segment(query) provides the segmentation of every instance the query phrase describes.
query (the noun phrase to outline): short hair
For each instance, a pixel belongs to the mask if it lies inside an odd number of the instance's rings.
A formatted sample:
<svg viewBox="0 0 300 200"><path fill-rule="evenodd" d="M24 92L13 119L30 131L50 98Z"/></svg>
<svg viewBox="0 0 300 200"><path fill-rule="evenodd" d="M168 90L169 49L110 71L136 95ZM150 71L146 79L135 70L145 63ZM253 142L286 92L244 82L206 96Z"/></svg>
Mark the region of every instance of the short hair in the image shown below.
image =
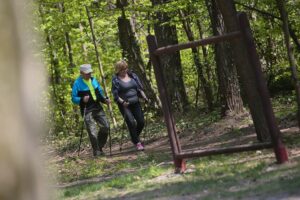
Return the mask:
<svg viewBox="0 0 300 200"><path fill-rule="evenodd" d="M115 73L117 73L117 74L121 71L127 69L128 69L128 65L126 61L122 60L121 60L117 62L116 61L115 68Z"/></svg>

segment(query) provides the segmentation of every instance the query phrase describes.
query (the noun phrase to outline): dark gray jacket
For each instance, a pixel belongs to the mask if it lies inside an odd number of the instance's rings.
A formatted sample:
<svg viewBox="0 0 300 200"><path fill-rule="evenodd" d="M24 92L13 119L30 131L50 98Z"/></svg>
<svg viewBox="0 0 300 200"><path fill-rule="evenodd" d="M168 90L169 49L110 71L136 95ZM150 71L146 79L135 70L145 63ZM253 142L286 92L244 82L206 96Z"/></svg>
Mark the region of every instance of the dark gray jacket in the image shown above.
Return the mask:
<svg viewBox="0 0 300 200"><path fill-rule="evenodd" d="M113 94L114 101L118 103L120 102L118 102L120 90L120 81L118 77L116 76L118 75L114 75L112 78L112 88L111 90ZM136 82L137 86L137 90L138 90L137 92L139 97L141 97L140 93L141 92L139 91L144 89L142 84L140 80L136 74L132 72L128 72L129 77L131 78Z"/></svg>

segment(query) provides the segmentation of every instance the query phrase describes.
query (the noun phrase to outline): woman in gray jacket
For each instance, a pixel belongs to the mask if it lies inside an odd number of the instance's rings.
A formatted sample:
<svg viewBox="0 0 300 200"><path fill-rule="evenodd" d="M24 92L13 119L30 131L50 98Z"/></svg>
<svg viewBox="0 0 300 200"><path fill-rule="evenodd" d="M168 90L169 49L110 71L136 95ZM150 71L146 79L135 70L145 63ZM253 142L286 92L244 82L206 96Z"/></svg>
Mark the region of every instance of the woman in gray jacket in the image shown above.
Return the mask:
<svg viewBox="0 0 300 200"><path fill-rule="evenodd" d="M115 69L116 73L112 79L112 91L115 102L118 104L119 109L123 116L128 127L131 138L131 140L136 147L137 150L140 151L144 150L144 146L141 142L139 137L144 127L144 116L139 100L140 96L148 102L148 100L143 90L143 86L140 81L138 77L135 73L128 71L128 65L123 59L115 64Z"/></svg>

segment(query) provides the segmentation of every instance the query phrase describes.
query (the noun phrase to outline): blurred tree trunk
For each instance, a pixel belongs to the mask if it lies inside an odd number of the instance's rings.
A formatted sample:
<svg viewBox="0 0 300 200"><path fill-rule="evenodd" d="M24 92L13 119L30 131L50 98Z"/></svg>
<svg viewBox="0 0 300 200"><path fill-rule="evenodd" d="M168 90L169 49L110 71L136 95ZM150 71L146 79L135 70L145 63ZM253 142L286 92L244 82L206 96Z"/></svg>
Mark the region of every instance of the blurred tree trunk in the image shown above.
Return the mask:
<svg viewBox="0 0 300 200"><path fill-rule="evenodd" d="M40 164L44 162L40 160L40 153L37 147L40 145L36 143L44 133L43 122L43 117L38 114L44 113L38 109L48 105L40 105L42 94L46 89L43 87L45 82L44 66L39 63L35 56L33 50L31 41L38 39L33 37L33 24L27 22L30 12L25 12L25 8L28 9L30 2L26 1L10 0L5 0L0 2L0 22L1 26L0 37L0 64L1 68L0 79L0 86L2 94L6 96L0 99L0 105L2 114L0 118L1 123L0 158L0 186L0 200L34 200L47 199L45 184L43 180L46 176L41 174L42 170Z"/></svg>
<svg viewBox="0 0 300 200"><path fill-rule="evenodd" d="M212 89L210 83L206 78L204 75L204 65L201 63L198 48L195 47L191 49L192 51L194 63L195 64L198 77L198 86L200 80L203 91L204 97L204 101L206 102L209 112L213 110L213 104ZM187 18L188 14L185 11L181 10L179 12L181 19L182 24L189 41L195 41L194 34L193 32L192 32L190 19ZM198 101L199 88L197 88L196 94L196 106Z"/></svg>
<svg viewBox="0 0 300 200"><path fill-rule="evenodd" d="M283 31L284 35L284 39L287 50L287 53L291 70L292 72L292 78L295 86L296 98L298 109L297 113L298 121L298 125L300 128L300 83L298 77L297 67L296 64L296 60L295 60L291 44L290 42L288 22L288 15L285 8L285 2L282 0L276 0L277 6L280 12L281 18L283 23L282 26Z"/></svg>
<svg viewBox="0 0 300 200"><path fill-rule="evenodd" d="M188 97L187 96L183 79L183 75L180 54L180 52L176 52L171 54L164 54L160 56L163 70L163 74L166 82L166 85L171 104L173 109L180 111L184 111L185 109L189 107ZM170 25L171 17L165 12L157 11L155 14L156 21L154 27L155 35L157 39L158 47L170 45L178 44L177 31L175 25ZM159 6L167 2L167 0L151 0L153 6Z"/></svg>
<svg viewBox="0 0 300 200"><path fill-rule="evenodd" d="M238 78L235 65L233 59L232 51L228 43L219 43L215 45L215 54L216 66L219 83L219 88L221 108L221 115L224 116L230 114L238 114L243 112L243 102L240 94L240 90ZM215 35L222 35L226 32L222 16L221 15L216 6L215 0L211 1L206 0L206 4L209 11L212 25L213 33Z"/></svg>
<svg viewBox="0 0 300 200"><path fill-rule="evenodd" d="M122 15L118 19L119 41L121 45L121 47L123 51L123 58L126 58L129 66L138 75L142 82L145 88L146 94L149 99L157 105L156 107L160 109L161 105L159 98L155 93L150 81L146 74L144 61L143 60L141 54L140 47L137 41L136 34L134 31L135 29L135 24L133 23L128 19L126 17L125 13L124 8L127 4L127 2L123 1L122 2L118 0L116 4L118 8L122 10Z"/></svg>
<svg viewBox="0 0 300 200"><path fill-rule="evenodd" d="M261 98L259 94L257 89L257 85L255 77L249 58L246 46L242 38L237 38L231 41L234 57L237 67L237 71L240 77L240 80L245 91L245 94L247 98L250 110L251 115L253 120L257 135L257 139L260 141L266 141L270 139L269 131L263 111ZM221 12L226 26L227 32L239 31L239 27L237 19L237 14L232 0L216 0L218 6Z"/></svg>

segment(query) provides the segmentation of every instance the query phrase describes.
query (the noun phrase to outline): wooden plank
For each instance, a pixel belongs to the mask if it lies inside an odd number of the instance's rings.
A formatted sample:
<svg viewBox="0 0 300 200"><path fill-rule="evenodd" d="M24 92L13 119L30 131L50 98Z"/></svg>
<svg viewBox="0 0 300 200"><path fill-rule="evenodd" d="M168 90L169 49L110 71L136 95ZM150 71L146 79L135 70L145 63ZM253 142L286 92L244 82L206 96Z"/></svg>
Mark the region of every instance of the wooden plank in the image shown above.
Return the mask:
<svg viewBox="0 0 300 200"><path fill-rule="evenodd" d="M182 152L175 155L176 158L180 158L183 159L183 158L202 157L212 155L223 154L241 152L246 151L250 151L263 149L272 148L273 146L274 145L270 142L265 142L267 143L262 143L247 145L241 145L230 147L218 148L214 148L203 150L188 150L182 151Z"/></svg>
<svg viewBox="0 0 300 200"><path fill-rule="evenodd" d="M214 44L235 39L241 36L241 32L239 31L235 31L237 32L234 32L226 34L219 36L212 36L204 39L191 42L173 45L170 45L156 49L154 52L155 55L168 54L185 49L191 48L199 46L202 46L210 44Z"/></svg>

